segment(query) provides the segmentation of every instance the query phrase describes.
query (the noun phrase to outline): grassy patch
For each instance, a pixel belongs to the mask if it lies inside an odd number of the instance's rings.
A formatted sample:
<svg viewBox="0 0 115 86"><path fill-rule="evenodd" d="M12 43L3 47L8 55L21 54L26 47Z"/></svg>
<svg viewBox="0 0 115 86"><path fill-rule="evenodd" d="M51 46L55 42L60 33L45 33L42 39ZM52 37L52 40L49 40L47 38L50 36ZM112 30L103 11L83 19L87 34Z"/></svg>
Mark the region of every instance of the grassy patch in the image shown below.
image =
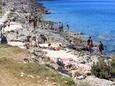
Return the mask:
<svg viewBox="0 0 115 86"><path fill-rule="evenodd" d="M0 17L2 14L2 0L0 0Z"/></svg>
<svg viewBox="0 0 115 86"><path fill-rule="evenodd" d="M2 57L7 58L15 58L23 56L26 56L28 52L28 51L21 49L17 47L13 47L8 45L0 45L0 58L4 58Z"/></svg>
<svg viewBox="0 0 115 86"><path fill-rule="evenodd" d="M29 53L25 50L21 49L17 47L12 47L8 45L0 45L0 69L3 69L0 72L0 85L3 86L75 86L75 84L70 78L66 77L63 76L59 74L55 71L49 68L45 65L41 65L36 63L29 63L23 64L25 63L20 63L13 58L19 57L23 55L25 55ZM21 73L25 74L22 77Z"/></svg>
<svg viewBox="0 0 115 86"><path fill-rule="evenodd" d="M44 65L40 65L35 63L27 63L29 64L17 63L13 62L11 59L1 58L0 60L0 64L1 62L3 63L1 64L0 65L0 68L4 69L7 73L5 74L9 74L9 72L12 77L20 79L21 78L22 82L21 80L22 83L23 81L23 80L27 79L31 80L31 85L32 83L36 84L40 84L40 83L45 84L44 81L47 80L48 77L48 83L52 84L51 86L53 86L53 84L51 83L55 83L56 85L57 86L75 86L75 84L72 80L67 77L65 77L59 74L53 70L48 68L48 67ZM34 77L33 79L28 78L28 75L30 75ZM22 73L23 71L24 75L23 77L20 77L21 71ZM40 78L40 82L38 83L37 81L39 80L38 78L37 80L37 76L41 77ZM18 83L18 82L14 80L14 83ZM27 84L29 83L24 83ZM36 85L38 86L40 85Z"/></svg>

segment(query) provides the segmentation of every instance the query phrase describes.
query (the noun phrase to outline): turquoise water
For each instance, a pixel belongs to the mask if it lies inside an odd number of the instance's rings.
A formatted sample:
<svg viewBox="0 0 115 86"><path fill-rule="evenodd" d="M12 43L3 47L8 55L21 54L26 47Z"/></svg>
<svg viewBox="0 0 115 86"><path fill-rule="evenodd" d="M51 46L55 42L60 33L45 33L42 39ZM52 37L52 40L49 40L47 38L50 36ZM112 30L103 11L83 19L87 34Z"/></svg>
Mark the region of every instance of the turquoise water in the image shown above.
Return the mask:
<svg viewBox="0 0 115 86"><path fill-rule="evenodd" d="M115 53L115 1L113 0L43 0L40 2L44 3L45 7L46 7L53 13L46 16L47 20L52 20L57 22L62 21L66 24L69 24L71 29L71 31L82 32L86 35L83 37L89 37L87 36L92 35L93 39L97 42L100 40L102 40L105 46L105 51L113 53Z"/></svg>

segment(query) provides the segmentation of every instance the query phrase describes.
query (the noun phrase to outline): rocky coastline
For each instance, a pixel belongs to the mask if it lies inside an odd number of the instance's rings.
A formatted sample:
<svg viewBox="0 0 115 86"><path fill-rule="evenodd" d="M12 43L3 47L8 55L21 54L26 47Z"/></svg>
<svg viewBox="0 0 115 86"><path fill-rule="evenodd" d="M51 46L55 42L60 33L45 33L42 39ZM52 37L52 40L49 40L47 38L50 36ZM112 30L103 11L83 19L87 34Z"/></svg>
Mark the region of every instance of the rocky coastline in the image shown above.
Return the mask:
<svg viewBox="0 0 115 86"><path fill-rule="evenodd" d="M86 41L82 39L82 34L78 32L60 32L56 29L51 27L52 23L51 21L47 21L45 20L43 15L46 15L50 13L41 3L36 3L36 1L34 0L3 0L2 11L3 15L1 19L0 20L2 37L4 37L7 39L6 44L8 44L12 46L17 46L21 48L27 49L30 53L31 55L30 57L22 58L22 62L27 63L33 63L33 62L41 64L46 64L49 68L53 68L56 71L65 76L67 76L69 77L76 82L76 84L80 82L81 80L89 82L91 85L92 86L115 86L115 82L110 81L108 80L100 79L96 77L91 74L91 67L94 62L98 62L98 58L101 56L96 54L91 55L85 48L86 48ZM62 60L65 65L64 64L64 68L60 67L57 63L57 59L59 59L59 58ZM30 17L34 19L31 22L30 19L29 21ZM110 56L109 59L111 59Z"/></svg>

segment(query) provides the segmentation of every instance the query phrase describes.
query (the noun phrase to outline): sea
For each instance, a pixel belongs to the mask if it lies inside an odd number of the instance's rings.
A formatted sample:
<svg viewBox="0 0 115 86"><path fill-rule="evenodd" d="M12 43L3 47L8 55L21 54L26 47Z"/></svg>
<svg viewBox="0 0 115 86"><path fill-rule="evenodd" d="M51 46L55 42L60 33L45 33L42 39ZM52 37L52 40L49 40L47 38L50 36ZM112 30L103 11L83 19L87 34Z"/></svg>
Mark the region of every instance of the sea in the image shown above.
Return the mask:
<svg viewBox="0 0 115 86"><path fill-rule="evenodd" d="M70 27L70 31L77 32L82 32L84 34L84 38L86 39L90 36L92 36L92 39L96 42L102 41L104 45L105 49L105 53L111 54L115 54L115 0L37 0L42 3L43 3L46 8L52 13L50 14L45 15L45 19L50 20L56 22L62 21L64 23L65 27L67 23Z"/></svg>

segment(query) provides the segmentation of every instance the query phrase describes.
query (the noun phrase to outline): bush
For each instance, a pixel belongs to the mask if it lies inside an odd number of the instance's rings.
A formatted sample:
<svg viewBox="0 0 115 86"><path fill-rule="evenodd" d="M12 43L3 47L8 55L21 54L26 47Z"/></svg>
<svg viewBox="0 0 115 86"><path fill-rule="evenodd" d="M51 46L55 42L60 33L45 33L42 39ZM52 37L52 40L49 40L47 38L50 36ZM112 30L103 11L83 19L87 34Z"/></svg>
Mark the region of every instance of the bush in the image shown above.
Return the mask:
<svg viewBox="0 0 115 86"><path fill-rule="evenodd" d="M91 71L92 73L93 74L97 77L105 79L109 79L111 76L111 65L109 65L109 64L105 62L103 58L101 58L100 57L99 62L93 64Z"/></svg>
<svg viewBox="0 0 115 86"><path fill-rule="evenodd" d="M115 78L115 57L113 57L111 63L110 61L111 69L111 74L112 78Z"/></svg>

